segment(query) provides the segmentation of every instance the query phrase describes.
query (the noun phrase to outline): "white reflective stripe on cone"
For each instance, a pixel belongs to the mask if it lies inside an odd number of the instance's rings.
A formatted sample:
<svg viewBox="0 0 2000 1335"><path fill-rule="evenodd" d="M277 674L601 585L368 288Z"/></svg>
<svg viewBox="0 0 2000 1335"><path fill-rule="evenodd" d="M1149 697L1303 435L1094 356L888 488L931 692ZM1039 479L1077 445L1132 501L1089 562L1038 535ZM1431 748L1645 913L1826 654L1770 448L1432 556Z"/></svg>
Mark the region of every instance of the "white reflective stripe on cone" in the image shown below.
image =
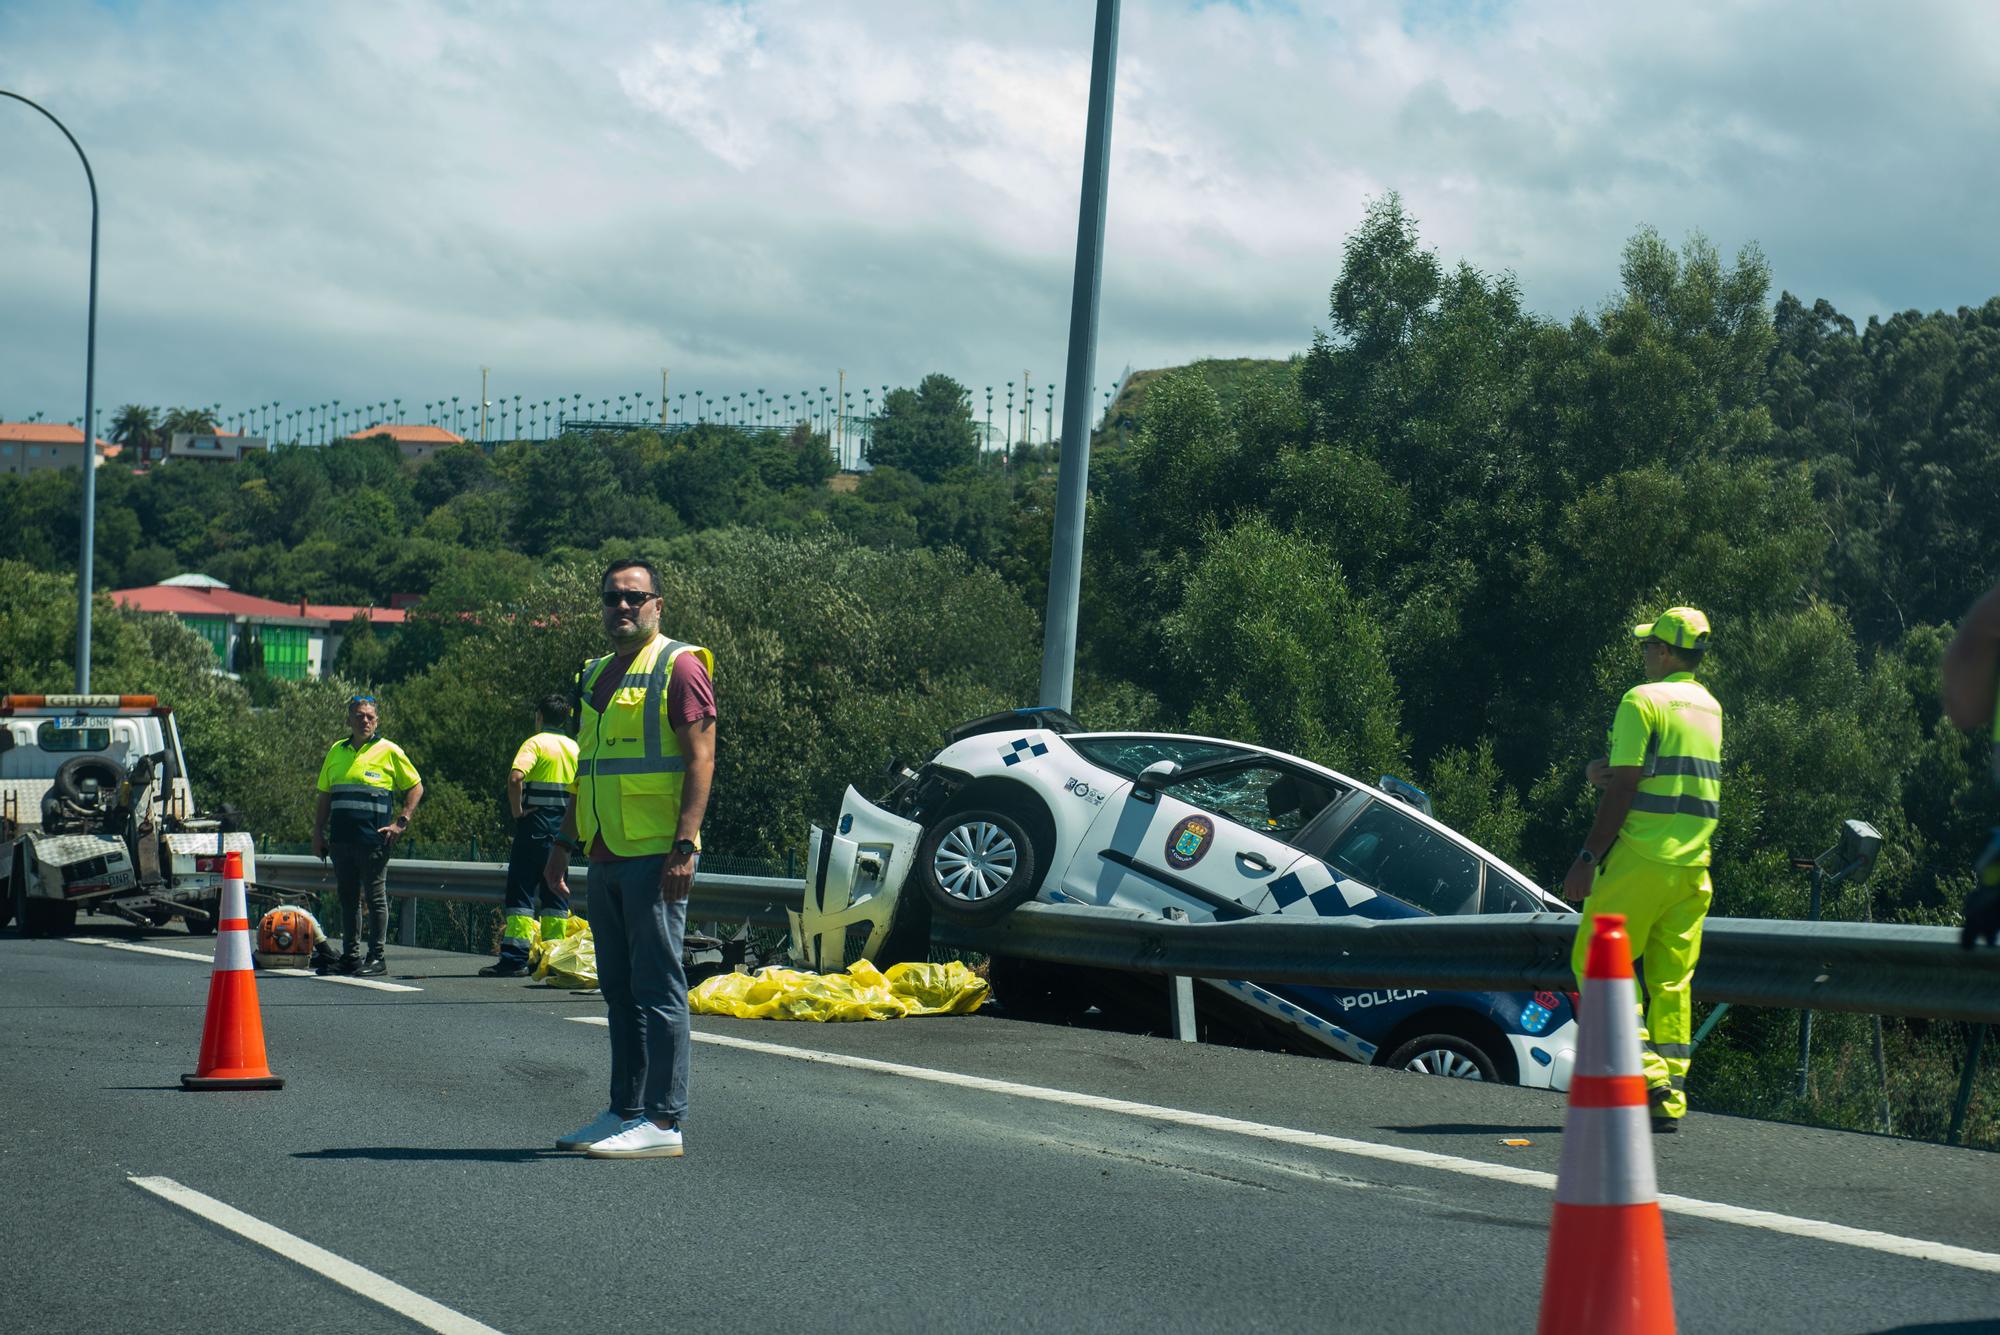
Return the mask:
<svg viewBox="0 0 2000 1335"><path fill-rule="evenodd" d="M1574 1076L1634 1076L1642 1074L1636 1019L1636 998L1634 980L1630 978L1586 979L1574 1070Z"/></svg>
<svg viewBox="0 0 2000 1335"><path fill-rule="evenodd" d="M218 933L213 968L214 972L239 971L249 971L255 969L250 934L247 930L231 930Z"/></svg>
<svg viewBox="0 0 2000 1335"><path fill-rule="evenodd" d="M220 899L218 920L243 919L247 921L247 900L245 883L241 877L234 878L224 877Z"/></svg>
<svg viewBox="0 0 2000 1335"><path fill-rule="evenodd" d="M1610 1206L1649 1204L1657 1202L1657 1187L1648 1108L1642 1106L1569 1109L1566 1119L1555 1200L1560 1204Z"/></svg>

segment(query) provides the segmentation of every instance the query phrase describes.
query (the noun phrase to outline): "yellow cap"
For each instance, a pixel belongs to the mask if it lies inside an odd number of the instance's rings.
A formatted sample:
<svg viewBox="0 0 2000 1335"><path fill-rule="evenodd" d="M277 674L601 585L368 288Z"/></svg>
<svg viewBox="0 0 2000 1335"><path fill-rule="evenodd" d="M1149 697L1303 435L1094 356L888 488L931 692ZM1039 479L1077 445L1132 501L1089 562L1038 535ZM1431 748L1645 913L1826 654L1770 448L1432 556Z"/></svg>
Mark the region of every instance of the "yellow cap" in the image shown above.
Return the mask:
<svg viewBox="0 0 2000 1335"><path fill-rule="evenodd" d="M1689 607L1674 607L1661 614L1654 622L1638 625L1633 628L1634 637L1642 640L1650 638L1657 639L1677 649L1706 650L1710 634L1709 622L1702 611Z"/></svg>

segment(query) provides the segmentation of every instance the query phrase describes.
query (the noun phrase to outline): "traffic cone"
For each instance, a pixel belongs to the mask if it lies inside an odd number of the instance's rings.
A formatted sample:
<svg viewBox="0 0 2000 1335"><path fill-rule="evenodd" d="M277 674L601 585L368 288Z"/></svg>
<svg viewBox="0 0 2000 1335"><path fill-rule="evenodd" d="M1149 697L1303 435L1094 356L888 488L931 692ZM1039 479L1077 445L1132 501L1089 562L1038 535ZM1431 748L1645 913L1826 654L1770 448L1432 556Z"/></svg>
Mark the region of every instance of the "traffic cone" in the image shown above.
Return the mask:
<svg viewBox="0 0 2000 1335"><path fill-rule="evenodd" d="M1641 1073L1634 977L1623 915L1597 916L1587 956L1575 1072L1571 1081L1538 1330L1539 1335L1671 1335L1675 1328L1663 1223L1658 1203L1646 1084Z"/></svg>
<svg viewBox="0 0 2000 1335"><path fill-rule="evenodd" d="M190 1090L280 1089L284 1082L268 1069L254 977L251 941L241 852L225 853L225 869L211 980L197 1073L182 1075L183 1088Z"/></svg>

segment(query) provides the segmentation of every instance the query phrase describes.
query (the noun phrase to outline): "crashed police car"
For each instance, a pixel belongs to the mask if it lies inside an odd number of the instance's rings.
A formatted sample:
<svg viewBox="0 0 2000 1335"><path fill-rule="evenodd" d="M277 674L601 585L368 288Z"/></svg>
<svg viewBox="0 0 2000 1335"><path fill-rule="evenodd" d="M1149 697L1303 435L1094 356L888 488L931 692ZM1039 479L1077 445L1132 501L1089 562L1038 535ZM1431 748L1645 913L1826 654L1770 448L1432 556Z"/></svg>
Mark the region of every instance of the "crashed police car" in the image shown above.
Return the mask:
<svg viewBox="0 0 2000 1335"><path fill-rule="evenodd" d="M1064 710L1040 708L1004 712L961 725L929 761L913 769L893 766L894 784L878 804L849 787L834 831L814 830L805 915L793 914L793 938L806 964L831 971L864 956L878 962L924 957L932 921L978 926L1029 900L1186 914L1190 921L1223 921L1265 914L1391 919L1453 914L1575 912L1507 864L1433 818L1423 792L1388 775L1372 785L1298 757L1242 742L1178 734L1085 732ZM1217 1033L1411 1071L1561 1090L1569 1084L1577 1030L1571 994L1339 988L1202 978L1197 1005ZM995 959L995 991L1002 1003L1114 1008L1120 976L1022 960ZM1124 985L1158 998L1158 980L1125 975Z"/></svg>

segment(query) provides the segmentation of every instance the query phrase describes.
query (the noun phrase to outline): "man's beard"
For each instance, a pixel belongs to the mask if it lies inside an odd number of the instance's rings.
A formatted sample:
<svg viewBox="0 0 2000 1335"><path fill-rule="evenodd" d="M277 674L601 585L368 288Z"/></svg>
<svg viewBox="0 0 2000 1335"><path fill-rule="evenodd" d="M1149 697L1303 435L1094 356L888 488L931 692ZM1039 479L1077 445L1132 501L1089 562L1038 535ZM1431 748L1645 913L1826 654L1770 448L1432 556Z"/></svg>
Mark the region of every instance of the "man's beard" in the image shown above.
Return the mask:
<svg viewBox="0 0 2000 1335"><path fill-rule="evenodd" d="M614 643L620 647L629 647L643 643L655 633L655 628L646 626L642 621L636 619L628 625L615 624L608 628L608 635Z"/></svg>

